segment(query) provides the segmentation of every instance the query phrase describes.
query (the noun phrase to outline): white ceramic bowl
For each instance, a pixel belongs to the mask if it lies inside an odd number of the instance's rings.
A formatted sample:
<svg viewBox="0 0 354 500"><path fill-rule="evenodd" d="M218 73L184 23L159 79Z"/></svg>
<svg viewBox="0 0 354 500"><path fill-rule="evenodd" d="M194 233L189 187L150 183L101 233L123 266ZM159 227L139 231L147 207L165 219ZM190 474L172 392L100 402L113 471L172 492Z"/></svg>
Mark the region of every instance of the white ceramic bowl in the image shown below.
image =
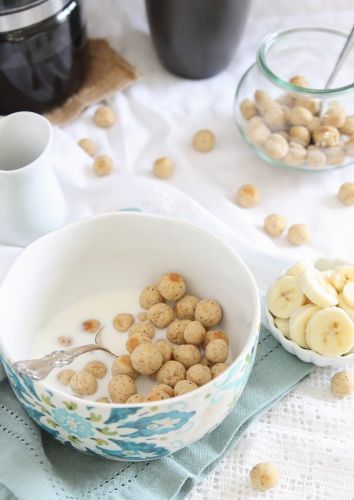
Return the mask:
<svg viewBox="0 0 354 500"><path fill-rule="evenodd" d="M323 367L330 366L336 368L344 368L354 363L354 353L336 357L322 355L310 349L306 349L301 347L295 342L286 338L279 329L275 326L272 314L269 311L266 302L264 309L269 329L273 335L288 352L296 356L302 361L312 363L318 366ZM331 261L323 259L318 259L313 265L320 270L327 270L332 269L337 265L343 265L345 262L341 260ZM277 279L281 276L286 274L288 268L286 268ZM274 285L275 281L270 285L269 289Z"/></svg>
<svg viewBox="0 0 354 500"><path fill-rule="evenodd" d="M97 216L73 224L43 237L28 247L13 264L0 289L0 343L3 363L14 392L29 414L40 426L62 442L81 450L117 460L148 460L170 454L199 439L221 423L237 402L246 384L255 355L260 323L260 308L256 285L248 269L235 252L215 236L195 226L172 219L133 213L116 213ZM177 398L134 405L89 402L52 387L44 381L34 382L15 373L12 367L14 361L29 358L35 334L61 311L81 299L108 289L120 287L141 289L160 275L173 269L186 276L191 292L201 297L210 297L220 301L224 309L223 328L229 333L231 349L236 356L229 368L218 377L197 390Z"/></svg>

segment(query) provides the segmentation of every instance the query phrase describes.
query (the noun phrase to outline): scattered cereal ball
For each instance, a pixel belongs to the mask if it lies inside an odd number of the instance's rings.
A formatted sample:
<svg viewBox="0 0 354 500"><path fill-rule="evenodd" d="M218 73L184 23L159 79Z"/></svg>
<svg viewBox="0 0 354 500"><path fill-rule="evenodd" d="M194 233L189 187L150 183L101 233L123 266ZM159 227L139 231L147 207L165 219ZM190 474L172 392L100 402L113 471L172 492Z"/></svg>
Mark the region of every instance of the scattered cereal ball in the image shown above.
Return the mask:
<svg viewBox="0 0 354 500"><path fill-rule="evenodd" d="M129 397L126 401L126 404L131 404L142 403L147 402L147 398L144 396L140 394L133 394L133 395Z"/></svg>
<svg viewBox="0 0 354 500"><path fill-rule="evenodd" d="M156 286L152 285L144 288L140 295L140 299L139 299L141 307L145 308L143 309L148 309L154 305L160 303L164 302L164 299L159 292Z"/></svg>
<svg viewBox="0 0 354 500"><path fill-rule="evenodd" d="M113 403L125 403L128 398L134 394L136 394L136 385L133 379L127 375L117 375L112 378L109 383L108 388L109 395Z"/></svg>
<svg viewBox="0 0 354 500"><path fill-rule="evenodd" d="M96 111L94 115L94 121L96 125L102 128L109 128L114 124L116 120L116 116L114 112L107 106L100 106Z"/></svg>
<svg viewBox="0 0 354 500"><path fill-rule="evenodd" d="M294 142L297 142L303 146L307 146L310 142L311 138L311 134L308 128L303 126L292 126L290 129L290 140Z"/></svg>
<svg viewBox="0 0 354 500"><path fill-rule="evenodd" d="M308 88L309 86L308 80L303 76L301 75L296 75L289 79L289 83L290 83L297 86L305 88Z"/></svg>
<svg viewBox="0 0 354 500"><path fill-rule="evenodd" d="M173 350L173 346L170 343L163 339L162 339L155 341L155 347L159 350L162 355L163 359L163 363L172 359Z"/></svg>
<svg viewBox="0 0 354 500"><path fill-rule="evenodd" d="M195 149L200 152L208 152L212 150L214 148L215 144L215 136L213 132L209 130L200 130L194 135L192 143L194 148Z"/></svg>
<svg viewBox="0 0 354 500"><path fill-rule="evenodd" d="M78 395L84 396L85 395L91 395L95 393L97 389L97 382L95 377L90 373L85 371L81 371L74 374L70 381L70 387L73 392Z"/></svg>
<svg viewBox="0 0 354 500"><path fill-rule="evenodd" d="M155 175L160 178L163 179L170 177L173 173L174 169L174 165L173 161L169 158L165 157L160 158L156 159L153 165L153 170Z"/></svg>
<svg viewBox="0 0 354 500"><path fill-rule="evenodd" d="M101 328L101 324L98 320L94 319L89 319L91 320L87 320L82 323L82 330L89 333L97 333L100 328Z"/></svg>
<svg viewBox="0 0 354 500"><path fill-rule="evenodd" d="M248 129L247 136L251 143L252 143L260 147L262 146L271 134L271 132L268 128L264 123L260 123L259 125L253 126Z"/></svg>
<svg viewBox="0 0 354 500"><path fill-rule="evenodd" d="M332 377L330 387L332 392L336 397L341 398L348 396L352 394L354 390L354 373L347 371L342 371L337 373Z"/></svg>
<svg viewBox="0 0 354 500"><path fill-rule="evenodd" d="M241 186L238 191L236 197L236 202L240 207L245 208L253 207L258 205L260 197L258 188L251 184L246 184Z"/></svg>
<svg viewBox="0 0 354 500"><path fill-rule="evenodd" d="M186 319L193 320L194 318L195 310L196 306L199 301L197 297L187 294L180 299L176 302L175 309L176 315L178 319Z"/></svg>
<svg viewBox="0 0 354 500"><path fill-rule="evenodd" d="M224 340L220 339L211 340L207 345L205 349L205 354L208 360L212 362L213 364L225 362L228 356L228 344Z"/></svg>
<svg viewBox="0 0 354 500"><path fill-rule="evenodd" d="M84 370L85 371L91 373L96 379L100 379L104 377L105 376L107 372L107 368L105 364L101 361L97 360L92 360L85 365Z"/></svg>
<svg viewBox="0 0 354 500"><path fill-rule="evenodd" d="M147 313L144 311L140 312L139 312L137 316L139 320L139 321L143 322L147 321Z"/></svg>
<svg viewBox="0 0 354 500"><path fill-rule="evenodd" d="M171 342L177 344L184 344L184 331L187 325L189 324L190 320L174 320L169 326L167 330L166 335L168 339Z"/></svg>
<svg viewBox="0 0 354 500"><path fill-rule="evenodd" d="M149 336L151 340L154 337L155 333L155 329L153 325L148 321L143 321L138 323L134 323L129 329L129 334L128 332L129 337L130 337L136 334L143 334Z"/></svg>
<svg viewBox="0 0 354 500"><path fill-rule="evenodd" d="M290 142L289 145L289 149L288 153L283 160L284 163L290 166L299 166L304 164L306 157L307 152L305 148L300 144L295 142Z"/></svg>
<svg viewBox="0 0 354 500"><path fill-rule="evenodd" d="M308 150L306 159L309 166L316 168L320 168L325 166L326 164L327 159L325 154L319 150Z"/></svg>
<svg viewBox="0 0 354 500"><path fill-rule="evenodd" d="M335 146L339 145L340 141L340 136L339 131L335 128L331 126L319 126L313 130L312 135L315 145L322 147L328 147Z"/></svg>
<svg viewBox="0 0 354 500"><path fill-rule="evenodd" d="M259 111L262 115L268 111L274 104L275 101L274 101L268 93L264 90L256 90L255 94L255 98L256 106Z"/></svg>
<svg viewBox="0 0 354 500"><path fill-rule="evenodd" d="M217 363L211 367L211 371L213 378L213 379L220 375L222 373L228 368L228 364L226 363Z"/></svg>
<svg viewBox="0 0 354 500"><path fill-rule="evenodd" d="M288 118L289 122L293 125L299 125L308 126L311 122L313 118L313 114L306 108L302 106L296 106L290 110L288 114Z"/></svg>
<svg viewBox="0 0 354 500"><path fill-rule="evenodd" d="M341 105L337 104L331 104L326 111L322 118L323 125L334 126L332 127L340 128L345 125L346 117L346 111Z"/></svg>
<svg viewBox="0 0 354 500"><path fill-rule="evenodd" d="M163 303L159 303L149 308L148 313L148 320L157 328L162 329L166 327L172 323L174 319L174 313L172 309L167 305Z"/></svg>
<svg viewBox="0 0 354 500"><path fill-rule="evenodd" d="M265 218L264 223L264 228L267 234L274 238L280 236L283 232L287 226L287 222L285 218L281 215L277 214L271 214Z"/></svg>
<svg viewBox="0 0 354 500"><path fill-rule="evenodd" d="M199 301L196 308L195 313L195 320L200 322L204 327L211 327L217 325L221 321L222 317L222 310L220 305L216 301L208 299L204 299Z"/></svg>
<svg viewBox="0 0 354 500"><path fill-rule="evenodd" d="M321 105L320 102L310 98L302 96L295 96L293 100L293 106L300 107L304 108L308 110L313 114L318 114L320 110Z"/></svg>
<svg viewBox="0 0 354 500"><path fill-rule="evenodd" d="M150 336L145 333L141 333L137 332L130 336L125 344L128 352L131 353L140 345L146 343L152 343Z"/></svg>
<svg viewBox="0 0 354 500"><path fill-rule="evenodd" d="M285 138L279 134L275 133L276 134L271 134L264 144L264 149L267 155L274 159L282 159L288 154L289 150L289 145Z"/></svg>
<svg viewBox="0 0 354 500"><path fill-rule="evenodd" d="M199 322L197 321L191 321L191 322L187 324L184 330L184 341L188 344L192 344L198 346L202 344L205 336L205 329L203 325Z"/></svg>
<svg viewBox="0 0 354 500"><path fill-rule="evenodd" d="M57 381L63 385L69 385L71 379L75 373L75 371L71 369L64 369L59 372L56 377Z"/></svg>
<svg viewBox="0 0 354 500"><path fill-rule="evenodd" d="M108 404L110 403L110 400L106 397L102 397L95 400L97 401L94 402Z"/></svg>
<svg viewBox="0 0 354 500"><path fill-rule="evenodd" d="M263 114L264 122L272 132L277 131L284 129L286 124L285 115L284 111L278 103L274 102L272 107L271 107Z"/></svg>
<svg viewBox="0 0 354 500"><path fill-rule="evenodd" d="M341 202L346 205L353 205L354 203L354 182L345 182L340 188L338 195Z"/></svg>
<svg viewBox="0 0 354 500"><path fill-rule="evenodd" d="M203 385L209 382L212 378L212 373L209 367L201 364L200 363L198 364L194 364L196 365L190 367L187 372L187 379L199 386Z"/></svg>
<svg viewBox="0 0 354 500"><path fill-rule="evenodd" d="M340 128L340 132L345 135L349 135L350 136L354 135L354 115L350 115L352 116L347 116L343 126Z"/></svg>
<svg viewBox="0 0 354 500"><path fill-rule="evenodd" d="M113 320L113 324L114 328L121 332L126 332L131 327L134 322L134 318L131 314L125 313L120 313L115 316Z"/></svg>
<svg viewBox="0 0 354 500"><path fill-rule="evenodd" d="M181 274L175 273L169 273L162 276L159 280L157 284L157 288L162 297L163 297L167 300L178 300L182 298L185 293L186 289L186 284L184 279Z"/></svg>
<svg viewBox="0 0 354 500"><path fill-rule="evenodd" d="M179 396L185 394L194 390L198 388L198 386L193 382L189 380L182 380L178 382L177 383L174 388L174 392L175 396Z"/></svg>
<svg viewBox="0 0 354 500"><path fill-rule="evenodd" d="M61 346L66 347L70 347L73 343L73 339L71 337L67 336L61 336L58 338L58 342Z"/></svg>
<svg viewBox="0 0 354 500"><path fill-rule="evenodd" d="M179 346L174 347L173 352L173 359L181 363L187 368L188 368L200 362L201 357L199 349L195 346L190 344L177 345Z"/></svg>
<svg viewBox="0 0 354 500"><path fill-rule="evenodd" d="M204 339L203 346L205 348L209 342L213 340L218 339L224 340L227 344L229 344L229 340L227 335L221 330L211 330L207 331Z"/></svg>
<svg viewBox="0 0 354 500"><path fill-rule="evenodd" d="M293 225L289 227L288 233L287 235L288 241L294 245L302 245L309 242L311 239L311 235L310 230L308 226L304 224L293 224Z"/></svg>
<svg viewBox="0 0 354 500"><path fill-rule="evenodd" d="M161 353L158 348L150 343L144 343L135 348L131 356L131 362L134 369L139 373L145 375L149 375L157 371L161 366L163 362L163 357Z"/></svg>
<svg viewBox="0 0 354 500"><path fill-rule="evenodd" d="M256 106L255 102L250 99L244 99L240 104L240 110L242 115L244 119L249 120L255 116L256 116L257 112Z"/></svg>
<svg viewBox="0 0 354 500"><path fill-rule="evenodd" d="M95 158L93 166L94 172L95 172L97 176L105 176L110 175L113 169L113 161L111 157L107 155L100 155Z"/></svg>
<svg viewBox="0 0 354 500"><path fill-rule="evenodd" d="M89 155L93 157L96 154L97 148L96 144L90 139L88 138L82 138L82 139L78 141L78 145Z"/></svg>
<svg viewBox="0 0 354 500"><path fill-rule="evenodd" d="M118 357L114 360L112 367L112 374L113 376L120 375L127 375L133 379L135 380L139 377L139 373L133 368L130 355L126 354Z"/></svg>
<svg viewBox="0 0 354 500"><path fill-rule="evenodd" d="M254 466L250 472L250 478L253 485L256 489L262 491L266 491L274 487L278 484L279 478L279 474L277 468L273 464L267 463L260 463Z"/></svg>
<svg viewBox="0 0 354 500"><path fill-rule="evenodd" d="M327 164L332 165L339 165L343 163L346 157L346 152L344 148L340 146L336 146L332 147L326 148L325 153L327 160Z"/></svg>
<svg viewBox="0 0 354 500"><path fill-rule="evenodd" d="M167 384L174 388L177 382L186 378L186 370L184 366L180 363L174 360L165 362L156 374L156 378L159 383Z"/></svg>

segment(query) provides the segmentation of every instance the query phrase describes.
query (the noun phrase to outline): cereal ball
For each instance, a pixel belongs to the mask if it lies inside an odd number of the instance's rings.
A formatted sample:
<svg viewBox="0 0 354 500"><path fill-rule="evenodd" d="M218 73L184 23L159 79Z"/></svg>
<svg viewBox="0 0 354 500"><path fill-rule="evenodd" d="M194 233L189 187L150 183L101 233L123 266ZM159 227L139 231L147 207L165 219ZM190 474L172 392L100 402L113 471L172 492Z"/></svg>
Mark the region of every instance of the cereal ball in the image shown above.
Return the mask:
<svg viewBox="0 0 354 500"><path fill-rule="evenodd" d="M113 376L120 375L127 375L133 379L135 380L139 377L139 373L133 368L130 355L126 354L118 357L114 360L112 367L112 374Z"/></svg>
<svg viewBox="0 0 354 500"><path fill-rule="evenodd" d="M131 353L140 345L145 343L150 344L148 343L152 343L150 336L145 333L139 333L139 332L130 336L127 341L125 345L128 352Z"/></svg>
<svg viewBox="0 0 354 500"><path fill-rule="evenodd" d="M225 362L228 356L228 344L224 340L220 339L211 340L207 345L205 349L205 354L208 360L212 362L213 364Z"/></svg>
<svg viewBox="0 0 354 500"><path fill-rule="evenodd" d="M345 151L348 156L354 157L354 135L349 141L345 143Z"/></svg>
<svg viewBox="0 0 354 500"><path fill-rule="evenodd" d="M309 86L308 80L303 76L301 75L296 75L289 79L289 83L301 87L308 88Z"/></svg>
<svg viewBox="0 0 354 500"><path fill-rule="evenodd" d="M172 359L173 350L173 346L170 343L163 339L162 339L155 341L155 347L159 350L162 355L164 363Z"/></svg>
<svg viewBox="0 0 354 500"><path fill-rule="evenodd" d="M203 385L209 382L212 378L212 373L209 367L205 366L201 364L194 364L196 365L190 367L187 372L187 379L199 386Z"/></svg>
<svg viewBox="0 0 354 500"><path fill-rule="evenodd" d="M174 395L174 391L173 388L169 385L162 383L160 383L152 387L151 391L163 391L169 395L171 397L175 396Z"/></svg>
<svg viewBox="0 0 354 500"><path fill-rule="evenodd" d="M76 373L71 377L70 384L71 389L75 394L83 396L87 395L91 395L95 393L97 389L97 382L95 377L90 373L85 371L81 371Z"/></svg>
<svg viewBox="0 0 354 500"><path fill-rule="evenodd" d="M174 360L171 360L162 365L162 366L157 373L156 378L158 382L169 385L174 388L177 382L186 378L186 370L184 366L180 363Z"/></svg>
<svg viewBox="0 0 354 500"><path fill-rule="evenodd" d="M311 122L313 118L313 114L306 108L302 106L296 106L290 110L288 114L288 119L291 125L297 125L308 126Z"/></svg>
<svg viewBox="0 0 354 500"><path fill-rule="evenodd" d="M296 142L302 145L303 146L307 146L310 142L311 138L311 134L308 128L303 126L294 126L290 128L290 140L294 142Z"/></svg>
<svg viewBox="0 0 354 500"><path fill-rule="evenodd" d="M131 356L131 360L133 368L139 373L145 375L149 375L157 371L161 366L163 362L163 357L161 353L158 348L150 343L144 343L135 348Z"/></svg>
<svg viewBox="0 0 354 500"><path fill-rule="evenodd" d="M93 166L94 172L95 172L97 176L105 176L110 175L113 169L113 161L111 157L107 155L100 155L95 158Z"/></svg>
<svg viewBox="0 0 354 500"><path fill-rule="evenodd" d="M211 367L211 371L213 379L220 375L222 373L228 368L228 364L226 363L217 363Z"/></svg>
<svg viewBox="0 0 354 500"><path fill-rule="evenodd" d="M288 241L294 245L298 246L307 243L311 240L311 235L310 230L308 226L304 224L293 224L293 225L289 227L288 233L287 235Z"/></svg>
<svg viewBox="0 0 354 500"><path fill-rule="evenodd" d="M343 163L346 157L346 152L344 148L340 146L336 146L332 147L326 148L325 153L327 160L327 164L330 165L339 165Z"/></svg>
<svg viewBox="0 0 354 500"><path fill-rule="evenodd" d="M60 346L65 347L70 347L73 343L73 339L71 337L67 336L61 336L58 338L58 342Z"/></svg>
<svg viewBox="0 0 354 500"><path fill-rule="evenodd" d="M252 126L248 129L247 136L250 142L260 147L262 146L271 134L271 132L267 126L263 123L261 123L255 126Z"/></svg>
<svg viewBox="0 0 354 500"><path fill-rule="evenodd" d="M190 295L186 294L180 299L176 302L175 309L176 315L178 319L184 319L193 320L194 318L195 310L196 306L199 301L197 297Z"/></svg>
<svg viewBox="0 0 354 500"><path fill-rule="evenodd" d="M285 138L279 134L275 133L270 135L264 144L264 150L268 156L274 159L282 159L288 154L289 150L289 145Z"/></svg>
<svg viewBox="0 0 354 500"><path fill-rule="evenodd" d="M331 104L326 111L322 118L323 125L332 126L336 128L342 128L345 124L347 114L345 109L341 105L337 104Z"/></svg>
<svg viewBox="0 0 354 500"><path fill-rule="evenodd" d="M130 396L136 394L136 385L133 379L127 375L115 375L110 381L108 385L108 389L109 395L113 403L125 403Z"/></svg>
<svg viewBox="0 0 354 500"><path fill-rule="evenodd" d="M174 388L174 394L175 396L179 396L192 391L198 388L198 386L193 382L189 380L182 380L178 382L177 383Z"/></svg>
<svg viewBox="0 0 354 500"><path fill-rule="evenodd" d="M108 404L110 403L110 400L106 397L102 397L95 400L97 401L94 402Z"/></svg>
<svg viewBox="0 0 354 500"><path fill-rule="evenodd" d="M227 335L221 330L211 330L207 331L204 339L203 346L205 348L209 342L213 340L218 339L224 340L227 344L229 344L229 340Z"/></svg>
<svg viewBox="0 0 354 500"><path fill-rule="evenodd" d="M126 332L131 327L134 322L134 318L131 314L125 313L120 313L115 316L113 320L113 324L114 328L121 332Z"/></svg>
<svg viewBox="0 0 354 500"><path fill-rule="evenodd" d="M342 371L337 373L332 377L330 387L332 392L336 397L341 398L348 396L352 394L354 390L354 373L347 371Z"/></svg>
<svg viewBox="0 0 354 500"><path fill-rule="evenodd" d="M305 161L307 152L305 148L300 144L295 142L290 142L289 145L289 150L287 155L283 158L283 162L288 165L291 166L296 166L303 165Z"/></svg>
<svg viewBox="0 0 354 500"><path fill-rule="evenodd" d="M320 126L321 124L321 119L319 117L315 116L314 116L312 120L307 126L308 130L312 133L314 129Z"/></svg>
<svg viewBox="0 0 354 500"><path fill-rule="evenodd" d="M186 284L184 279L181 274L175 273L169 273L162 276L159 280L157 284L157 288L162 297L168 300L178 300L182 298L185 293L186 289Z"/></svg>
<svg viewBox="0 0 354 500"><path fill-rule="evenodd" d="M183 344L185 343L184 338L184 332L186 327L190 322L190 320L174 320L169 326L167 330L166 335L169 341L176 344Z"/></svg>
<svg viewBox="0 0 354 500"><path fill-rule="evenodd" d="M262 117L260 116L255 116L249 120L246 124L246 127L248 131L249 131L258 126L262 124L264 125L264 121Z"/></svg>
<svg viewBox="0 0 354 500"><path fill-rule="evenodd" d="M266 491L274 487L278 484L279 478L279 474L277 468L273 464L267 463L260 463L254 466L250 472L250 478L253 485L256 489L262 491Z"/></svg>
<svg viewBox="0 0 354 500"><path fill-rule="evenodd" d="M172 387L166 384L161 383L163 384L158 384L154 386L153 386L148 395L147 399L150 401L155 401L170 398L174 396L174 391Z"/></svg>
<svg viewBox="0 0 354 500"><path fill-rule="evenodd" d="M57 381L63 385L69 385L71 379L75 373L75 371L71 369L64 369L59 372L56 377Z"/></svg>
<svg viewBox="0 0 354 500"><path fill-rule="evenodd" d="M193 136L193 140L192 142L194 149L200 152L208 152L212 150L214 148L215 144L215 136L213 132L209 130L200 130Z"/></svg>
<svg viewBox="0 0 354 500"><path fill-rule="evenodd" d="M348 205L353 205L354 203L354 182L345 182L340 188L338 195L339 199L343 204Z"/></svg>
<svg viewBox="0 0 354 500"><path fill-rule="evenodd" d="M97 148L96 144L90 139L88 138L82 138L82 139L78 141L78 145L89 155L93 157L96 154Z"/></svg>
<svg viewBox="0 0 354 500"><path fill-rule="evenodd" d="M286 141L289 141L290 140L290 136L288 132L284 130L280 131L278 131L278 134L282 136Z"/></svg>
<svg viewBox="0 0 354 500"><path fill-rule="evenodd" d="M339 145L340 141L340 136L339 131L335 128L331 126L319 126L313 130L312 135L315 145L322 147L328 147L335 146Z"/></svg>
<svg viewBox="0 0 354 500"><path fill-rule="evenodd" d="M211 365L211 364L208 359L207 359L205 355L204 354L201 358L200 364L202 364L204 366L210 367Z"/></svg>
<svg viewBox="0 0 354 500"><path fill-rule="evenodd" d="M286 220L282 215L276 214L271 214L265 218L264 223L264 228L267 234L274 238L280 236L284 231L287 225L287 221Z"/></svg>
<svg viewBox="0 0 354 500"><path fill-rule="evenodd" d="M354 135L354 115L350 115L352 116L347 116L343 126L340 128L340 132L345 135L349 135L350 136Z"/></svg>
<svg viewBox="0 0 354 500"><path fill-rule="evenodd" d="M241 186L238 191L236 197L236 202L240 207L245 208L253 207L258 205L260 197L259 191L257 187L251 184L246 184Z"/></svg>
<svg viewBox="0 0 354 500"><path fill-rule="evenodd" d="M164 179L170 177L173 173L174 169L174 165L173 161L169 158L165 157L160 158L156 159L153 165L153 171L155 175L159 178Z"/></svg>
<svg viewBox="0 0 354 500"><path fill-rule="evenodd" d="M155 333L155 329L153 325L148 321L143 321L139 323L134 323L129 329L128 337L129 336L130 337L136 334L143 334L149 336L151 340L154 337Z"/></svg>
<svg viewBox="0 0 354 500"><path fill-rule="evenodd" d="M217 325L221 321L222 317L222 309L220 305L216 301L208 299L204 299L199 301L196 308L195 313L195 320L200 322L204 327L211 327Z"/></svg>
<svg viewBox="0 0 354 500"><path fill-rule="evenodd" d="M201 357L199 349L195 346L190 344L177 345L179 346L174 347L173 352L173 359L181 363L187 368L188 368L200 362Z"/></svg>
<svg viewBox="0 0 354 500"><path fill-rule="evenodd" d="M82 323L82 330L88 333L92 333L96 334L101 327L101 323L98 320L94 319L89 319L91 320L87 320Z"/></svg>
<svg viewBox="0 0 354 500"><path fill-rule="evenodd" d="M96 125L102 128L109 128L114 124L116 120L116 116L114 112L107 106L100 106L96 111L94 115L94 121Z"/></svg>
<svg viewBox="0 0 354 500"><path fill-rule="evenodd" d="M160 304L156 304L150 308L149 307L148 314L148 320L157 328L162 329L166 327L172 323L174 319L174 313L172 309L167 305L162 303Z"/></svg>
<svg viewBox="0 0 354 500"><path fill-rule="evenodd" d="M139 321L143 322L147 321L147 313L144 311L140 312L139 312L137 316L139 320Z"/></svg>
<svg viewBox="0 0 354 500"><path fill-rule="evenodd" d="M152 285L144 288L140 295L140 297L139 301L142 308L147 309L148 309L154 305L159 303L163 303L164 299L159 292L156 285Z"/></svg>
<svg viewBox="0 0 354 500"><path fill-rule="evenodd" d="M250 99L244 99L240 104L240 110L242 115L245 120L249 120L255 116L256 116L257 112L256 106L255 102Z"/></svg>
<svg viewBox="0 0 354 500"><path fill-rule="evenodd" d="M259 111L262 115L268 111L274 104L275 102L268 93L264 90L256 90L255 94L255 98L256 106Z"/></svg>
<svg viewBox="0 0 354 500"><path fill-rule="evenodd" d="M320 168L325 166L327 160L326 155L319 150L309 150L307 154L306 160L308 165L315 168Z"/></svg>
<svg viewBox="0 0 354 500"><path fill-rule="evenodd" d="M92 360L85 365L84 370L85 371L92 374L96 379L100 379L104 377L105 376L107 372L107 368L105 364L101 361L97 360Z"/></svg>
<svg viewBox="0 0 354 500"><path fill-rule="evenodd" d="M274 102L272 107L271 107L263 114L264 122L272 132L284 129L286 125L285 114L283 109L278 103Z"/></svg>
<svg viewBox="0 0 354 500"><path fill-rule="evenodd" d="M125 403L128 404L134 404L147 402L147 398L144 396L140 394L134 394L128 398Z"/></svg>
<svg viewBox="0 0 354 500"><path fill-rule="evenodd" d="M293 97L291 94L287 93L283 94L280 95L280 96L276 98L276 101L284 107L289 108L293 106Z"/></svg>
<svg viewBox="0 0 354 500"><path fill-rule="evenodd" d="M301 96L295 96L293 100L293 106L296 107L300 107L304 108L308 110L313 114L318 114L321 106L319 101L314 100L307 97Z"/></svg>
<svg viewBox="0 0 354 500"><path fill-rule="evenodd" d="M192 321L186 325L184 332L184 341L188 344L192 344L198 346L202 344L205 336L205 329L203 325L199 322L197 321Z"/></svg>

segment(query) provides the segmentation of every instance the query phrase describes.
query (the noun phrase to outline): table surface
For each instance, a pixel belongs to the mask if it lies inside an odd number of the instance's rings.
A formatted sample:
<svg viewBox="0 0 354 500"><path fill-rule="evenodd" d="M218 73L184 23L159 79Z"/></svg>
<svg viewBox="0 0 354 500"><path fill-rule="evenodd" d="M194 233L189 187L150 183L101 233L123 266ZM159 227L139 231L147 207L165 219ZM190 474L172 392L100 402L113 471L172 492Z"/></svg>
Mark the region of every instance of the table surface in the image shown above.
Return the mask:
<svg viewBox="0 0 354 500"><path fill-rule="evenodd" d="M187 81L168 74L157 60L148 32L143 3L139 0L101 0L99 10L95 0L87 0L90 35L104 37L131 62L136 66L142 75L140 81L113 99L111 105L118 115L118 123L107 132L95 128L92 123L93 108L85 112L82 118L64 129L75 141L87 135L98 142L102 152L113 155L119 172L145 177L152 177L151 166L156 157L169 156L176 161L176 173L167 182L191 196L254 245L274 255L295 259L319 254L350 259L354 250L354 208L343 207L337 200L336 194L340 185L347 180L354 181L354 167L326 173L305 173L283 170L264 163L244 144L235 127L231 113L236 85L246 68L254 62L256 48L264 35L275 30L304 25L326 25L349 31L354 20L353 0L299 0L295 2L272 0L254 0L243 40L229 68L217 77L204 81ZM354 434L353 430L354 398L340 401L334 400L329 391L330 369L318 369L277 405L254 422L247 431L235 450L231 451L209 476L191 492L189 499L263 498L282 499L354 499ZM273 212L283 213L290 223L300 222L309 224L313 236L311 244L298 248L290 247L285 238L271 241L261 229L264 217ZM259 461L269 461L277 464L282 475L277 489L266 494L257 494L249 484L248 470ZM261 203L252 210L243 210L234 203L236 189L247 181L256 184L261 191ZM211 128L217 136L217 147L210 155L199 155L190 146L192 134L200 128Z"/></svg>

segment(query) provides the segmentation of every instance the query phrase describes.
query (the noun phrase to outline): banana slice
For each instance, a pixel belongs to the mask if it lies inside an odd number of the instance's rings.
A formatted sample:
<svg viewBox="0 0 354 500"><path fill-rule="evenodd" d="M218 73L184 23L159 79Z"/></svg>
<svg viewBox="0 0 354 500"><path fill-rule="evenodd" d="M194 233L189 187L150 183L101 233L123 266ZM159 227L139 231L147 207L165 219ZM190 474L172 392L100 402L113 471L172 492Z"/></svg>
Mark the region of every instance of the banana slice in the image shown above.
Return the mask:
<svg viewBox="0 0 354 500"><path fill-rule="evenodd" d="M314 314L320 310L320 307L312 305L305 305L301 307L292 314L289 321L289 338L298 344L301 348L307 348L309 347L306 340L306 327L309 321Z"/></svg>
<svg viewBox="0 0 354 500"><path fill-rule="evenodd" d="M354 266L346 265L342 266L340 266L336 267L333 271L330 279L332 284L338 291L342 291L344 287L344 286L347 282L354 281Z"/></svg>
<svg viewBox="0 0 354 500"><path fill-rule="evenodd" d="M354 308L351 307L344 299L343 294L339 294L339 302L338 306L347 312L347 313L354 322Z"/></svg>
<svg viewBox="0 0 354 500"><path fill-rule="evenodd" d="M322 274L321 272L313 268L314 269L305 269L298 277L298 283L301 290L312 303L320 307L326 307L338 305L338 295L336 290Z"/></svg>
<svg viewBox="0 0 354 500"><path fill-rule="evenodd" d="M344 285L342 293L343 298L345 301L349 306L354 308L354 283L352 280Z"/></svg>
<svg viewBox="0 0 354 500"><path fill-rule="evenodd" d="M301 291L297 283L297 279L292 276L283 276L275 282L275 283L270 289L267 297L268 309L273 315L279 318L286 319L290 317L293 312L304 304L306 299L304 295Z"/></svg>
<svg viewBox="0 0 354 500"><path fill-rule="evenodd" d="M347 313L344 310L337 307L327 307L314 314L309 321L306 328L306 339L307 343L311 349L323 355L334 356L340 356L350 351L354 344L354 324Z"/></svg>
<svg viewBox="0 0 354 500"><path fill-rule="evenodd" d="M275 325L281 332L285 337L289 339L289 321L290 320L286 319L275 317L274 319L274 323Z"/></svg>
<svg viewBox="0 0 354 500"><path fill-rule="evenodd" d="M310 267L309 263L305 260L302 260L296 263L288 269L286 271L285 275L293 276L296 277L302 273L303 271L309 267Z"/></svg>

